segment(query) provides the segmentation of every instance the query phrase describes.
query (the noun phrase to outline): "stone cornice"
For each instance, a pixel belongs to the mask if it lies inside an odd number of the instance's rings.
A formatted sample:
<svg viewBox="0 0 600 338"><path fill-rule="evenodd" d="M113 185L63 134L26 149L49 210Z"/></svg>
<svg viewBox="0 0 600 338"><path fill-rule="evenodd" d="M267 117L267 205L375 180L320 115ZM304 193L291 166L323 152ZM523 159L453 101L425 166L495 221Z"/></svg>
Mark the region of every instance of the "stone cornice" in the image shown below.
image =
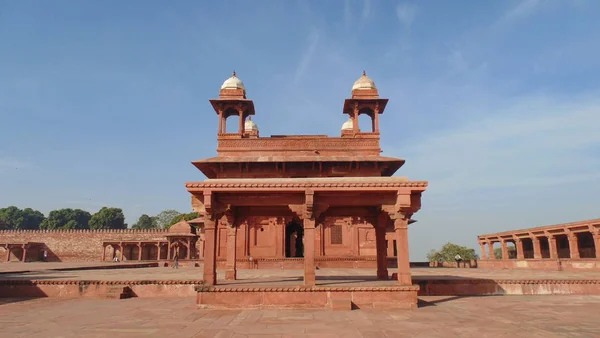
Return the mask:
<svg viewBox="0 0 600 338"><path fill-rule="evenodd" d="M478 236L479 242L498 241L502 238L506 240L513 240L515 236L520 238L543 237L550 235L566 235L569 233L588 232L594 232L594 229L600 229L600 219L594 219L568 223L551 225L526 229L521 229L489 234L481 235Z"/></svg>
<svg viewBox="0 0 600 338"><path fill-rule="evenodd" d="M334 182L312 183L309 182L287 183L255 182L249 183L240 182L236 183L190 182L186 183L186 188L191 189L217 189L221 188L238 189L261 189L268 188L272 189L287 188L303 189L310 188L317 190L320 188L425 188L429 185L427 181L408 181L406 182Z"/></svg>
<svg viewBox="0 0 600 338"><path fill-rule="evenodd" d="M239 287L217 286L202 286L200 285L195 287L196 292L371 292L376 291L380 292L384 291L388 292L409 291L417 291L420 289L418 285L406 286L397 286L365 287L319 287L321 286L307 287L300 286L292 287Z"/></svg>
<svg viewBox="0 0 600 338"><path fill-rule="evenodd" d="M38 229L33 230L27 229L13 229L9 230L0 230L0 234L21 233L31 233L35 234L42 233L82 233L87 234L98 233L133 234L138 234L142 233L147 234L163 234L169 231L166 229L52 229L54 230Z"/></svg>
<svg viewBox="0 0 600 338"><path fill-rule="evenodd" d="M28 286L45 285L120 285L124 286L141 285L195 285L202 284L204 280L115 280L111 281L105 280L0 280L0 286L9 285L24 285Z"/></svg>

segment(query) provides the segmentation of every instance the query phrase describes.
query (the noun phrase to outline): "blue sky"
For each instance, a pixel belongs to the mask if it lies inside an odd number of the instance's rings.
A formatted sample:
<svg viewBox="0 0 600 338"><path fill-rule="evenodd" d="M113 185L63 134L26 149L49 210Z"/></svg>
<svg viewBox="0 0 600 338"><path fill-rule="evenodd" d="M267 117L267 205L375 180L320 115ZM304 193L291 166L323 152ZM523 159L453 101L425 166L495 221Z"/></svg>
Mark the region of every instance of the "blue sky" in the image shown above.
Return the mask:
<svg viewBox="0 0 600 338"><path fill-rule="evenodd" d="M424 259L426 252L449 241L477 248L478 234L600 217L600 30L600 2L591 0L455 1L221 1L212 3L193 1L56 1L0 1L0 206L33 207L45 213L61 207L81 208L94 212L102 206L122 207L130 225L143 213L155 214L167 207L189 212L191 203L183 182L205 179L189 162L215 155L217 119L207 100L216 97L221 84L235 68L255 103L260 134L338 134L344 120L341 107L364 68L375 81L382 96L391 100L381 120L383 155L402 157L408 162L396 174L430 182L417 223L410 227L411 260Z"/></svg>

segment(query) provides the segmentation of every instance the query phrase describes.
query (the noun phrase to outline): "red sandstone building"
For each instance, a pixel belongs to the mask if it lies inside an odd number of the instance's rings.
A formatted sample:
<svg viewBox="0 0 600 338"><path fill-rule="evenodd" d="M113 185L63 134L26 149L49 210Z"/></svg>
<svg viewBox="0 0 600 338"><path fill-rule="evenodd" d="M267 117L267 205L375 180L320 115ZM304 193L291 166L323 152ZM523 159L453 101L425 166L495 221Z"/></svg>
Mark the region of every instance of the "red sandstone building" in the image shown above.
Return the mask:
<svg viewBox="0 0 600 338"><path fill-rule="evenodd" d="M192 196L192 208L200 214L203 225L202 249L204 264L204 281L210 285L216 283L216 266L219 258L226 259L226 279L235 279L238 262L272 261L281 264L300 262L304 267L304 284L315 285L315 265L338 266L347 262L358 264L365 258L375 258L378 278L388 279L388 256L397 256L398 278L400 284L411 285L409 266L407 228L413 214L420 209L421 195L428 182L415 182L403 177L390 177L403 165L404 160L381 156L379 125L379 119L389 100L380 98L374 82L364 74L353 86L351 98L345 100L341 111L349 116L337 138L320 135L278 135L260 138L258 127L251 118L255 113L254 102L247 98L244 83L234 74L221 85L219 98L210 101L218 117L218 145L216 157L192 162L208 179L201 182L188 182L185 187ZM237 118L237 132L226 133L226 123L233 117ZM369 116L372 122L367 126L359 126L359 115Z"/></svg>
<svg viewBox="0 0 600 338"><path fill-rule="evenodd" d="M246 97L245 85L234 75L221 85L219 99L209 100L218 117L218 140L217 157L192 162L208 179L201 182L190 182L185 185L192 196L192 208L201 215L198 219L188 222L183 221L166 230L34 230L0 231L0 261L38 261L45 250L49 261L111 261L116 257L121 261L172 260L176 253L182 262L205 261L205 281L215 283L217 265L227 268L227 278L235 279L237 268L305 268L306 284L314 284L314 267L376 267L379 278L388 279L387 266L398 267L400 284L410 285L407 228L413 214L420 209L421 195L428 183L391 176L404 164L404 160L381 156L379 120L389 100L380 98L374 82L364 74L353 84L351 97L343 102L342 113L349 115L338 138L319 135L279 135L260 137L257 125L251 118L255 113L254 103ZM359 115L369 116L372 122L366 126L359 126ZM235 133L226 133L226 124L236 118Z"/></svg>
<svg viewBox="0 0 600 338"><path fill-rule="evenodd" d="M545 226L519 230L515 230L478 236L478 240L481 247L481 259L478 263L479 268L503 268L508 269L517 268L566 270L589 269L600 269L600 222L600 218L578 222ZM495 243L500 243L501 257L497 259L494 252ZM515 249L509 251L509 244Z"/></svg>

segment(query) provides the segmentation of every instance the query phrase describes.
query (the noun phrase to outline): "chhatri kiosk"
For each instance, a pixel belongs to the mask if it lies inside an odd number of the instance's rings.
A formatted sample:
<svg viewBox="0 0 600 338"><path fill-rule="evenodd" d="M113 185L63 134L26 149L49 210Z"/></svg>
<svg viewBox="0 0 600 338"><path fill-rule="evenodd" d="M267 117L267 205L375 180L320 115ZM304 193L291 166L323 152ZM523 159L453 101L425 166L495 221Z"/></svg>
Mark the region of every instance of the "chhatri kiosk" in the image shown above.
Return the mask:
<svg viewBox="0 0 600 338"><path fill-rule="evenodd" d="M225 256L226 280L237 279L237 265L240 259L268 257L304 260L304 287L315 287L315 257L320 261L353 255L376 257L377 277L383 280L389 280L388 263L389 243L393 243L398 267L397 279L400 286L412 286L410 273L407 229L413 215L421 208L421 196L427 186L426 181L409 181L406 177L391 177L405 162L401 159L381 156L379 124L380 115L384 112L388 99L380 98L374 82L364 73L353 85L351 98L345 100L342 111L349 116L338 138L321 135L277 135L260 138L258 127L251 118L255 113L254 102L247 98L244 85L235 73L221 85L219 99L209 100L218 117L218 137L217 157L192 162L208 179L201 182L188 182L185 187L192 196L192 206L203 221L204 288L217 285L217 258ZM372 122L367 126L359 126L359 115L369 116ZM226 124L235 119L237 132L226 132Z"/></svg>

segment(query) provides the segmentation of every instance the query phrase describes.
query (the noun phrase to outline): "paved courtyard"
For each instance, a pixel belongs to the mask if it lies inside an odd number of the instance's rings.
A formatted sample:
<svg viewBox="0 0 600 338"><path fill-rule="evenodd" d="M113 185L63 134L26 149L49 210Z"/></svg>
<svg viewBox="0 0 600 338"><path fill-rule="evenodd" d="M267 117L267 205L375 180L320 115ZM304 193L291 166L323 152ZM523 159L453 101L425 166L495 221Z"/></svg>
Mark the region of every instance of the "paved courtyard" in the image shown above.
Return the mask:
<svg viewBox="0 0 600 338"><path fill-rule="evenodd" d="M0 299L0 337L171 337L417 337L600 337L600 326L597 315L600 311L600 296L505 296L501 297L420 297L420 308L411 310L378 311L372 310L346 311L335 312L324 310L202 310L195 309L194 300L190 298L164 299L134 298L125 300L75 299L55 299L43 298L30 300Z"/></svg>
<svg viewBox="0 0 600 338"><path fill-rule="evenodd" d="M57 271L51 269L83 266L72 263L11 263L9 264L0 264L0 280L7 279L38 279L63 280L201 280L203 272L202 267L188 267L177 269L165 267L82 270ZM414 280L447 278L456 279L472 278L477 279L600 279L600 271L583 271L579 272L569 271L513 270L503 270L440 268L412 268L411 272ZM238 274L238 280L235 284L252 284L257 286L261 283L284 285L289 285L301 283L303 270L287 270L267 269L245 270L239 269ZM367 285L381 285L386 283L375 279L375 269L320 269L316 271L318 284L329 285L348 283ZM229 283L224 280L224 270L220 269L218 273L221 284ZM390 275L396 269L389 269ZM95 265L88 262L88 266Z"/></svg>

